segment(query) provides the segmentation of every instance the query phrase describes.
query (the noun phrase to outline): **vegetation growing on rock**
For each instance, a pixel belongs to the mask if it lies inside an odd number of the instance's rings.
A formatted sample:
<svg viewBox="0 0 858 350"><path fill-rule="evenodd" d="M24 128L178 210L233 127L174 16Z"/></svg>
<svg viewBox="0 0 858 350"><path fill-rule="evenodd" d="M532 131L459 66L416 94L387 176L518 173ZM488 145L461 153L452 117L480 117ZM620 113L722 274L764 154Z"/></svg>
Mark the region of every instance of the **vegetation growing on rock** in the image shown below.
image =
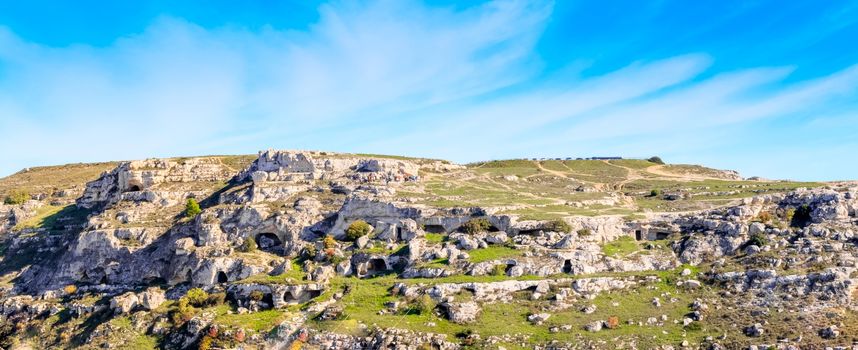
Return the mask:
<svg viewBox="0 0 858 350"><path fill-rule="evenodd" d="M345 232L346 234L346 238L351 241L354 241L363 236L370 234L372 228L366 221L360 220L356 220L349 225Z"/></svg>
<svg viewBox="0 0 858 350"><path fill-rule="evenodd" d="M856 247L854 241L858 186L852 183L824 184L740 179L734 173L690 165L664 165L642 159L578 160L513 160L482 162L465 166L416 158L308 152L265 151L256 156L225 156L141 161L116 164L37 169L0 180L0 195L7 196L15 189L28 190L34 201L0 207L0 288L0 306L0 348L25 343L34 348L99 348L104 344L121 344L130 348L260 348L304 345L308 348L369 348L393 339L410 348L561 347L615 348L625 343L648 349L669 346L743 348L750 345L798 339L822 346L837 346L858 330L858 316L854 311ZM187 210L190 197L206 198L204 208ZM74 184L64 176L52 183L51 170L75 177ZM803 310L828 310L824 317ZM357 242L343 245L334 236Z"/></svg>

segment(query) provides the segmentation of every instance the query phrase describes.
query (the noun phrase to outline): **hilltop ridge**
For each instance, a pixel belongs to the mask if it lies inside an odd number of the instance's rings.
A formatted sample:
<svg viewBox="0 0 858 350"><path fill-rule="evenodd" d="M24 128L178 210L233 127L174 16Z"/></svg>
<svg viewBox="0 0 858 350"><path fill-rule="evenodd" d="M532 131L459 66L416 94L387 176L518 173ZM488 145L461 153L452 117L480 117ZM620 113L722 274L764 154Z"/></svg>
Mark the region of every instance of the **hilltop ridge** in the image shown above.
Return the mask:
<svg viewBox="0 0 858 350"><path fill-rule="evenodd" d="M461 165L437 159L314 151L265 150L256 155L187 157L30 168L0 180L0 281L0 347L67 348L278 348L297 346L326 349L400 348L423 349L568 347L573 348L730 348L761 344L848 345L858 329L858 239L858 185L849 182L825 183L742 179L736 172L634 159L495 160ZM800 318L804 328L792 326Z"/></svg>

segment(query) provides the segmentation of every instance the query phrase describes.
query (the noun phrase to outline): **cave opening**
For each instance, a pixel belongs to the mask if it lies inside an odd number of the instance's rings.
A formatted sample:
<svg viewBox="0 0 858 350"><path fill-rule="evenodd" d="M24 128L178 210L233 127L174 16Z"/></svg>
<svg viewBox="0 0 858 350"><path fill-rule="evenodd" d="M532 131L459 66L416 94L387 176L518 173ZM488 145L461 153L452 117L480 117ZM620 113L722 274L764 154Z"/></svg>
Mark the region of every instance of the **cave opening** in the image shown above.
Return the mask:
<svg viewBox="0 0 858 350"><path fill-rule="evenodd" d="M217 283L226 283L229 281L228 277L226 273L222 271L219 271L217 274Z"/></svg>
<svg viewBox="0 0 858 350"><path fill-rule="evenodd" d="M568 274L572 273L572 264L571 260L565 260L564 263L562 270L563 273L567 273Z"/></svg>
<svg viewBox="0 0 858 350"><path fill-rule="evenodd" d="M443 225L432 224L428 224L424 226L424 231L428 233L433 233L437 234L442 233L446 233L446 230Z"/></svg>
<svg viewBox="0 0 858 350"><path fill-rule="evenodd" d="M265 233L260 233L256 236L255 240L259 249L267 252L274 253L279 253L282 249L283 244L280 238L276 234L268 232L263 232Z"/></svg>

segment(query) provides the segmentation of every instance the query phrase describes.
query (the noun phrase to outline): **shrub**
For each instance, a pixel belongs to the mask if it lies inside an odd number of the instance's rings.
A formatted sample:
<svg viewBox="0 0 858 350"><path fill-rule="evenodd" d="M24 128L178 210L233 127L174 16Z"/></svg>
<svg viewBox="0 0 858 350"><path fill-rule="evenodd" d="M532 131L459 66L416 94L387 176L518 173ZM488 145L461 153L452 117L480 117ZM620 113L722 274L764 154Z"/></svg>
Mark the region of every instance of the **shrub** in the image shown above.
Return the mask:
<svg viewBox="0 0 858 350"><path fill-rule="evenodd" d="M206 301L206 304L210 306L215 306L220 305L224 303L226 299L226 293L221 292L217 293L210 293Z"/></svg>
<svg viewBox="0 0 858 350"><path fill-rule="evenodd" d="M238 342L244 342L246 335L245 331L241 328L240 328L235 332L234 336L234 340Z"/></svg>
<svg viewBox="0 0 858 350"><path fill-rule="evenodd" d="M312 259L316 256L318 252L314 244L309 244L304 247L304 248L302 252L303 257L307 259Z"/></svg>
<svg viewBox="0 0 858 350"><path fill-rule="evenodd" d="M796 210L793 208L788 208L783 214L783 218L785 222L791 223L794 217Z"/></svg>
<svg viewBox="0 0 858 350"><path fill-rule="evenodd" d="M761 211L757 216L755 219L759 222L764 223L771 222L773 218L773 216L771 212L767 211Z"/></svg>
<svg viewBox="0 0 858 350"><path fill-rule="evenodd" d="M209 294L203 290L199 288L191 288L186 294L183 298L186 298L189 304L197 307L204 306L209 296Z"/></svg>
<svg viewBox="0 0 858 350"><path fill-rule="evenodd" d="M430 315L436 306L435 302L429 295L423 294L413 302L413 309L417 310L421 315Z"/></svg>
<svg viewBox="0 0 858 350"><path fill-rule="evenodd" d="M330 255L328 255L328 261L333 265L338 265L347 259L343 256L340 256L333 254Z"/></svg>
<svg viewBox="0 0 858 350"><path fill-rule="evenodd" d="M248 236L244 241L239 249L243 252L251 252L255 251L258 247L258 246L255 240L252 236Z"/></svg>
<svg viewBox="0 0 858 350"><path fill-rule="evenodd" d="M73 285L66 285L63 289L64 293L68 295L74 294L76 293L78 289L77 286L72 284Z"/></svg>
<svg viewBox="0 0 858 350"><path fill-rule="evenodd" d="M31 198L29 193L25 191L21 190L11 190L5 198L4 201L5 204L14 205L18 205L24 203Z"/></svg>
<svg viewBox="0 0 858 350"><path fill-rule="evenodd" d="M747 243L747 245L755 245L759 247L763 247L764 246L768 243L768 239L762 234L753 234L749 239Z"/></svg>
<svg viewBox="0 0 858 350"><path fill-rule="evenodd" d="M462 231L469 234L474 234L487 231L492 227L489 221L483 218L477 219L472 219L464 223L461 227Z"/></svg>
<svg viewBox="0 0 858 350"><path fill-rule="evenodd" d="M185 296L179 299L177 308L172 315L172 319L173 323L177 326L182 324L188 321L193 317L195 313L195 309L190 305L188 300Z"/></svg>
<svg viewBox="0 0 858 350"><path fill-rule="evenodd" d="M250 293L249 298L254 301L260 301L262 300L264 296L263 292L262 292L258 290L255 290Z"/></svg>
<svg viewBox="0 0 858 350"><path fill-rule="evenodd" d="M201 209L198 202L194 199L190 197L187 201L185 211L185 216L188 218L192 218L197 216L201 211Z"/></svg>
<svg viewBox="0 0 858 350"><path fill-rule="evenodd" d="M702 326L700 322L692 322L685 326L684 325L684 329L687 331L700 331L702 330Z"/></svg>
<svg viewBox="0 0 858 350"><path fill-rule="evenodd" d="M548 223L548 229L555 232L559 232L566 233L571 232L572 229L570 225L565 221L560 219L555 219L557 220L553 220Z"/></svg>
<svg viewBox="0 0 858 350"><path fill-rule="evenodd" d="M649 197L657 197L661 196L661 191L657 189L652 189L650 192Z"/></svg>
<svg viewBox="0 0 858 350"><path fill-rule="evenodd" d="M500 264L496 265L495 265L491 271L491 275L496 276L502 276L506 275L506 265Z"/></svg>
<svg viewBox="0 0 858 350"><path fill-rule="evenodd" d="M652 163L661 164L665 164L663 160L658 156L654 156L649 158L646 160Z"/></svg>
<svg viewBox="0 0 858 350"><path fill-rule="evenodd" d="M201 350L207 350L211 349L213 341L213 338L207 335L206 335L200 341L198 349Z"/></svg>
<svg viewBox="0 0 858 350"><path fill-rule="evenodd" d="M580 236L589 236L592 234L592 230L588 228L582 228L577 231L577 234Z"/></svg>
<svg viewBox="0 0 858 350"><path fill-rule="evenodd" d="M607 321L607 327L610 329L616 329L619 325L619 317L617 316L610 316Z"/></svg>
<svg viewBox="0 0 858 350"><path fill-rule="evenodd" d="M332 249L336 248L336 241L332 235L328 235L323 239L323 244L325 249Z"/></svg>
<svg viewBox="0 0 858 350"><path fill-rule="evenodd" d="M358 220L351 223L345 232L346 234L346 238L351 241L354 241L363 236L368 235L371 231L372 227L365 221L361 220Z"/></svg>
<svg viewBox="0 0 858 350"><path fill-rule="evenodd" d="M217 338L219 331L216 325L213 325L209 326L207 334L208 336L213 338Z"/></svg>

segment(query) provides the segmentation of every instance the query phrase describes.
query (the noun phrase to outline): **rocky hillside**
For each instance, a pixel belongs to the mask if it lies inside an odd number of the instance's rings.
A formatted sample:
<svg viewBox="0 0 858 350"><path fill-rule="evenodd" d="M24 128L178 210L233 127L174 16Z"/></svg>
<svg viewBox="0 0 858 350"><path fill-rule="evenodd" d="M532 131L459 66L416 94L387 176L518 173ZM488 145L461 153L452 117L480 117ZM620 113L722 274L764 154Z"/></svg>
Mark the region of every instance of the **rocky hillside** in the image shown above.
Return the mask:
<svg viewBox="0 0 858 350"><path fill-rule="evenodd" d="M810 183L741 179L736 173L689 165L664 165L642 160L511 160L459 165L444 161L392 156L268 150L253 156L216 156L30 168L0 180L0 310L0 349L631 349L854 348L858 342L858 183Z"/></svg>

